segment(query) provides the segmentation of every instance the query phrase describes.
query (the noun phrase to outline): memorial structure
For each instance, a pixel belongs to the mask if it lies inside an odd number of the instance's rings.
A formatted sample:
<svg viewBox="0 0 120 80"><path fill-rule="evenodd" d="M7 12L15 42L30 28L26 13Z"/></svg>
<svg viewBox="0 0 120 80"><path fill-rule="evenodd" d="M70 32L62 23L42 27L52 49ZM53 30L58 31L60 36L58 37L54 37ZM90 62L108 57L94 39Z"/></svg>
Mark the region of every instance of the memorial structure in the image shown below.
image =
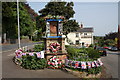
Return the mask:
<svg viewBox="0 0 120 80"><path fill-rule="evenodd" d="M63 23L65 18L62 16L53 16L49 15L45 17L44 18L46 22L46 33L44 37L43 36L45 43L45 57L47 60L51 58L52 56L57 55L55 56L59 57L60 61L61 59L64 64L64 60L68 57L66 57L67 53L65 49L65 36L63 34Z"/></svg>

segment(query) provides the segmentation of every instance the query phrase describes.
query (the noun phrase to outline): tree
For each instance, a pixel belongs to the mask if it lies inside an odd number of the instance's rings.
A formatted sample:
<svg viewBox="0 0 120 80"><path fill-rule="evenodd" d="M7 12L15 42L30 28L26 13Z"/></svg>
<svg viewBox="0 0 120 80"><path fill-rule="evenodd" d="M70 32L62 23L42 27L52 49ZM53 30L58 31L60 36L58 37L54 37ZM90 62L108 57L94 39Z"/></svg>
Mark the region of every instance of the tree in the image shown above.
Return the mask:
<svg viewBox="0 0 120 80"><path fill-rule="evenodd" d="M3 34L5 33L7 34L7 38L12 39L16 39L17 37L17 3L15 2L3 2L2 5L2 14L3 12L2 18L2 22L3 26L2 31L3 29ZM36 23L31 17L31 15L28 11L31 9L29 8L30 9L25 8L26 3L22 2L20 2L19 5L19 11L20 19L19 17L20 21L20 33L22 37L23 35L26 36L32 36L32 34L36 27L35 28Z"/></svg>
<svg viewBox="0 0 120 80"><path fill-rule="evenodd" d="M106 39L108 40L105 40L103 44L105 45L103 46L115 46L116 42L115 41L111 39Z"/></svg>
<svg viewBox="0 0 120 80"><path fill-rule="evenodd" d="M103 47L106 46L114 46L116 44L115 40L111 39L104 39L104 37L96 36L94 36L95 44L95 45Z"/></svg>
<svg viewBox="0 0 120 80"><path fill-rule="evenodd" d="M76 31L77 30L79 25L78 24L76 21L77 20L69 20L72 16L73 18L73 16L75 13L74 9L73 11L73 6L74 6L73 2L50 2L46 5L44 6L46 7L39 11L40 15L41 14L37 20L37 27L42 28L42 32L45 32L45 24L46 24L43 19L43 17L48 16L46 15L58 16L56 15L64 16L66 19L66 21L63 26L65 27L63 27L64 29L64 33L66 34L70 32L71 31Z"/></svg>
<svg viewBox="0 0 120 80"><path fill-rule="evenodd" d="M107 34L106 34L104 38L106 41L106 39L110 39L115 40L115 38L117 38L118 33L116 32L111 32Z"/></svg>
<svg viewBox="0 0 120 80"><path fill-rule="evenodd" d="M31 37L33 34L33 33L36 29L36 17L38 16L37 13L35 13L33 9L31 9L29 5L25 3L21 3L20 12L20 20L21 26L20 24L21 28L20 26L21 32L21 36L24 35L25 36L29 36L30 39Z"/></svg>
<svg viewBox="0 0 120 80"><path fill-rule="evenodd" d="M2 5L2 27L3 25L2 30L3 32L1 33L6 33L7 34L7 38L12 38L12 39L17 37L17 33L16 35L17 31L17 25L16 27L17 23L16 17L17 13L16 8L15 9L16 4L14 1L13 3L7 2L3 2Z"/></svg>
<svg viewBox="0 0 120 80"><path fill-rule="evenodd" d="M68 34L70 32L77 31L78 27L79 29L79 24L75 21L77 20L69 20L63 24L63 30L64 34Z"/></svg>
<svg viewBox="0 0 120 80"><path fill-rule="evenodd" d="M71 16L72 18L75 13L73 9L74 4L72 3L74 2L50 2L45 6L46 7L39 11L39 12L42 16L53 15L54 16L61 15L65 17L67 19L71 18Z"/></svg>

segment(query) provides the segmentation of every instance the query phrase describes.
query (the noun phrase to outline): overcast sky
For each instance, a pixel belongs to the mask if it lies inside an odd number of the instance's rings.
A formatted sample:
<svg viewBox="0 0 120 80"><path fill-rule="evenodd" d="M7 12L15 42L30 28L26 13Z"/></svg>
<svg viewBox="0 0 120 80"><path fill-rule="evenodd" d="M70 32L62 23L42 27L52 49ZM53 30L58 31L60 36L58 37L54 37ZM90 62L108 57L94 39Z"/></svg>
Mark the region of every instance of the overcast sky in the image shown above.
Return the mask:
<svg viewBox="0 0 120 80"><path fill-rule="evenodd" d="M82 22L84 26L89 27L89 26L94 28L94 35L97 36L104 36L106 34L110 32L117 32L118 22L118 3L117 1L119 0L107 0L101 1L103 0L97 0L99 2L95 2L97 1L95 0L89 0L89 3L88 0L84 0L84 3L83 0L81 0L82 2L75 0L74 4L74 8L75 14L73 19L75 19L80 23ZM30 1L32 2L27 2L30 4L31 8L35 10L38 13L39 10L44 8L44 6L48 3L46 2L40 2L41 1L39 0L39 2L38 2L33 1L35 2ZM104 1L108 1L109 2L104 2ZM73 0L68 0L71 1ZM93 2L90 2L91 1Z"/></svg>

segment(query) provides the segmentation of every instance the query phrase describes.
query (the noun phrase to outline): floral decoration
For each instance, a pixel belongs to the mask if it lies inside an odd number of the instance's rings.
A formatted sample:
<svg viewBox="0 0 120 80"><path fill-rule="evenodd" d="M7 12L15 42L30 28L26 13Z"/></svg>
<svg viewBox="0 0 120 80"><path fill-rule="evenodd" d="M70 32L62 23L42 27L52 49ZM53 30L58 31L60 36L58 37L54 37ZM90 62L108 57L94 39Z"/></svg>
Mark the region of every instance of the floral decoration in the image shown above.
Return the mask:
<svg viewBox="0 0 120 80"><path fill-rule="evenodd" d="M56 52L60 49L60 44L58 43L51 43L50 45L50 49L53 50L51 51L55 53Z"/></svg>
<svg viewBox="0 0 120 80"><path fill-rule="evenodd" d="M60 57L54 56L53 56L48 60L47 65L48 63L48 68L53 68L53 69L57 68L61 68L63 66L62 62L63 61L58 58Z"/></svg>

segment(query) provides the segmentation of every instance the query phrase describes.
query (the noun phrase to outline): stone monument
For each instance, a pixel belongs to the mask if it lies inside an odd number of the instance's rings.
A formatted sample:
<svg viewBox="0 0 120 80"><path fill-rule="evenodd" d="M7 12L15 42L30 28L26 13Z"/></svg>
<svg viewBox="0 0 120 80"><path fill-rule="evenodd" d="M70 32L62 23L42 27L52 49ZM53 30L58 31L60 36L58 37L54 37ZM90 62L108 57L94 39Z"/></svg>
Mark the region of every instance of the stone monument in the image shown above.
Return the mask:
<svg viewBox="0 0 120 80"><path fill-rule="evenodd" d="M65 49L65 35L63 35L63 23L65 18L62 16L53 16L49 15L45 17L44 18L46 22L46 33L44 37L44 40L45 44L44 42L45 46L45 56L47 60L51 58L51 57L55 55L60 58L63 62L64 64L64 60L68 57L67 56L66 57L67 53Z"/></svg>

